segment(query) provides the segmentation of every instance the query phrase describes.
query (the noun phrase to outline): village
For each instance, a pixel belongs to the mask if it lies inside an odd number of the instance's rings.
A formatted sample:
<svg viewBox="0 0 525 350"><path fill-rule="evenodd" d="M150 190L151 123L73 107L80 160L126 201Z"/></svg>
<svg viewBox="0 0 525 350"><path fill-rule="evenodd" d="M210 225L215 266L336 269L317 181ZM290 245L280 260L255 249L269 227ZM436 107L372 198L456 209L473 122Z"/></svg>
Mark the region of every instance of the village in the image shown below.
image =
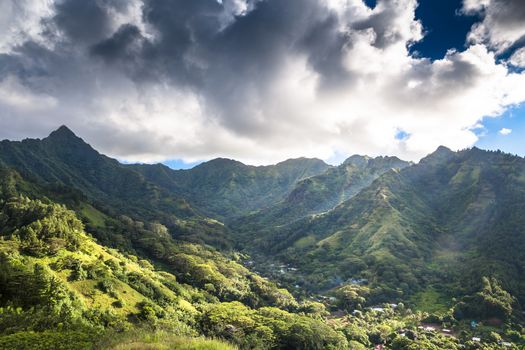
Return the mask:
<svg viewBox="0 0 525 350"><path fill-rule="evenodd" d="M491 326L500 326L497 320L488 321L489 325L475 320L457 325L453 325L449 322L435 322L435 320L428 320L420 314L418 319L411 315L405 315L405 306L399 302L386 303L354 309L350 312L341 308L341 304L334 292L338 288L346 285L365 286L370 282L364 278L353 277L345 281L339 278L335 278L332 288L320 293L308 293L302 285L300 269L290 264L277 262L266 263L261 265L254 259L245 259L243 264L269 279L275 281L282 287L287 287L297 297L306 297L311 301L323 304L327 310L326 321L336 327L343 327L347 324L351 324L353 319L364 319L381 324L384 320L392 318L397 319L409 318L410 322L404 322L404 326L393 330L394 335L414 340L420 337L445 337L459 344L460 348L467 348L467 344L476 344L493 343L495 339L485 339L482 335ZM496 342L501 348L517 349L512 342L499 338ZM374 350L384 350L389 349L383 340L372 345Z"/></svg>

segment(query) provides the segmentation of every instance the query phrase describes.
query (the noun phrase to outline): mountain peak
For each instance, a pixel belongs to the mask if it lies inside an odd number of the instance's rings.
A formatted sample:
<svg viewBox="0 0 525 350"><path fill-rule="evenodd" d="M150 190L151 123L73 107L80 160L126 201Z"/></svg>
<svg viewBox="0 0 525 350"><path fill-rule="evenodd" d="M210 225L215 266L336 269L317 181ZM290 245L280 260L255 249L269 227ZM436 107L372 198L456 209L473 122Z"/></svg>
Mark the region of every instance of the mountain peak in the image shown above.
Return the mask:
<svg viewBox="0 0 525 350"><path fill-rule="evenodd" d="M353 155L346 159L343 163L345 165L364 166L367 164L371 157L359 155L355 154L357 155Z"/></svg>
<svg viewBox="0 0 525 350"><path fill-rule="evenodd" d="M439 146L433 153L428 156L443 158L447 158L456 153L452 151L452 150L445 146Z"/></svg>
<svg viewBox="0 0 525 350"><path fill-rule="evenodd" d="M60 127L51 133L52 134L68 134L76 136L72 130L70 129L65 125L61 125Z"/></svg>
<svg viewBox="0 0 525 350"><path fill-rule="evenodd" d="M275 164L276 167L281 168L287 167L308 166L314 166L322 168L327 168L331 167L322 160L317 158L311 158L301 157L299 158L292 158Z"/></svg>
<svg viewBox="0 0 525 350"><path fill-rule="evenodd" d="M66 126L62 124L59 128L52 132L50 134L47 138L50 139L79 139L73 131Z"/></svg>
<svg viewBox="0 0 525 350"><path fill-rule="evenodd" d="M438 147L434 153L438 152L443 153L453 153L453 151L447 147L442 145Z"/></svg>
<svg viewBox="0 0 525 350"><path fill-rule="evenodd" d="M88 154L96 156L100 154L95 150L81 138L77 136L74 132L64 125L63 125L51 133L48 137L42 140L47 146L53 148L56 152L61 153L65 153L72 154L73 150L77 155L81 154L84 155Z"/></svg>
<svg viewBox="0 0 525 350"><path fill-rule="evenodd" d="M206 162L202 163L195 167L197 169L220 169L236 167L247 167L246 165L238 161L232 159L219 157L220 158L215 158Z"/></svg>
<svg viewBox="0 0 525 350"><path fill-rule="evenodd" d="M455 154L455 152L444 146L439 146L434 152L428 155L421 160L421 162L436 161L445 160L449 158Z"/></svg>

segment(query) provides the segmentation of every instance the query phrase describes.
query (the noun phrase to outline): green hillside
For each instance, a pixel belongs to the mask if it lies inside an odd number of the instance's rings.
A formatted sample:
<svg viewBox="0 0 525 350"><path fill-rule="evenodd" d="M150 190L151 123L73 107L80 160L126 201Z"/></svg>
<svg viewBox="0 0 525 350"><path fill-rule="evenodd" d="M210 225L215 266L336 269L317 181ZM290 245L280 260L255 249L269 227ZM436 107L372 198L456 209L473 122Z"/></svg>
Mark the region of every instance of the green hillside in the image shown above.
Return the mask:
<svg viewBox="0 0 525 350"><path fill-rule="evenodd" d="M400 160L396 157L382 157L372 158L357 155L349 158L338 167L331 167L321 174L301 180L283 200L239 219L231 223L237 234L245 230L248 234L248 239L251 239L249 233L257 230L259 237L263 231L271 231L277 226L282 227L308 216L328 211L357 194L363 189L367 187L377 178L392 169L401 169L407 167L410 163ZM237 238L242 240L246 235L244 234Z"/></svg>
<svg viewBox="0 0 525 350"><path fill-rule="evenodd" d="M502 281L507 289L524 301L525 239L523 228L525 189L525 159L497 152L486 152L475 148L456 153L441 148L418 164L399 171L391 171L386 173L356 195L329 212L299 221L288 227L267 228L263 233L253 230L251 236L258 250L278 252L281 259L299 267L311 288L324 289L356 279L365 279L373 286L380 287L382 296L401 297L413 294L434 283L439 283L443 289L458 295L470 292L479 285L482 276L493 276Z"/></svg>
<svg viewBox="0 0 525 350"><path fill-rule="evenodd" d="M220 158L186 171L174 171L162 165L124 165L97 152L63 126L44 140L0 141L0 349L368 349L380 345L393 350L434 349L519 349L525 345L523 306L525 302L525 158L475 149L453 152L443 147L414 165L392 157L353 156L336 168L314 159L289 160L273 166L255 167Z"/></svg>
<svg viewBox="0 0 525 350"><path fill-rule="evenodd" d="M299 181L322 173L331 167L317 159L293 159L269 166L249 166L233 160L220 158L202 164L192 169L174 171L162 165L132 165L131 167L141 173L150 181L174 193L178 193L208 215L222 220L234 218L271 205L283 199L295 186Z"/></svg>
<svg viewBox="0 0 525 350"><path fill-rule="evenodd" d="M167 233L167 229L158 223L143 223L124 217L117 219L106 217L106 225L112 225L112 241L121 243L119 249L108 248L97 243L85 230L76 213L42 195L46 191L22 178L15 171L2 169L0 182L0 349L76 349L141 347L151 343L158 348L202 349L206 348L229 349L228 345L221 343L186 339L199 336L221 337L242 347L271 349L287 347L297 341L313 342L318 350L323 348L344 349L346 340L343 334L325 324L315 316L319 311L308 302L298 303L291 294L235 262L235 257L228 257L208 247L173 240ZM314 336L310 330L299 341L294 338L292 326L296 324L306 331L315 328L323 329L323 336ZM164 337L159 332L169 332L171 337ZM89 208L91 217L96 209ZM140 255L131 254L129 247ZM230 324L236 327L233 333ZM153 257L147 261L144 256Z"/></svg>
<svg viewBox="0 0 525 350"><path fill-rule="evenodd" d="M62 126L44 139L27 139L20 142L6 141L0 142L0 165L14 169L22 175L44 187L54 198L63 197L62 193L67 192L68 198L60 198L66 201L87 201L104 212L113 216L124 215L146 221L157 221L168 227L171 233L189 241L200 243L210 243L224 248L230 244L224 225L201 214L183 197L164 189L160 186L147 180L144 176L130 167L122 164L115 160L100 154L66 127Z"/></svg>

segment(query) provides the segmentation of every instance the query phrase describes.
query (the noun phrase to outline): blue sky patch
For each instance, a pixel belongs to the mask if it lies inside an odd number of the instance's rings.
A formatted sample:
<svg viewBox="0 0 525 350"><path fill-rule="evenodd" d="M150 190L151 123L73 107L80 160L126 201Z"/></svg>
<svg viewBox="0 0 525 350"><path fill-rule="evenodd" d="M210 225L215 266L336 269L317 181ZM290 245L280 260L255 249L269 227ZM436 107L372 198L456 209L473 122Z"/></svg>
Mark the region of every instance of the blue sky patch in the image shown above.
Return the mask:
<svg viewBox="0 0 525 350"><path fill-rule="evenodd" d="M422 22L426 33L424 39L411 47L411 52L417 54L422 57L427 57L434 60L443 58L448 50L454 48L460 51L464 50L467 35L473 24L480 19L476 16L469 16L461 14L460 11L462 4L462 0L421 0L416 11L416 18Z"/></svg>

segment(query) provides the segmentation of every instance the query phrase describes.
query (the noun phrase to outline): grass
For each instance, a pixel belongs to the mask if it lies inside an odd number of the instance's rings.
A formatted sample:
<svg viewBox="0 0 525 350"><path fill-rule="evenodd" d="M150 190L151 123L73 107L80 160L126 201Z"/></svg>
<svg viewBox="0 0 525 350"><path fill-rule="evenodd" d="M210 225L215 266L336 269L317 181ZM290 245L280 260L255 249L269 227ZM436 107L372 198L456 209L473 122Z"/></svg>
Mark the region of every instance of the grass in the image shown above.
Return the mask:
<svg viewBox="0 0 525 350"><path fill-rule="evenodd" d="M480 180L480 176L482 170L480 166L465 164L463 164L457 171L455 175L450 179L449 184L455 186L470 186L478 184Z"/></svg>
<svg viewBox="0 0 525 350"><path fill-rule="evenodd" d="M117 314L122 315L126 315L139 312L136 305L146 299L145 297L126 284L113 278L112 280L115 291L119 298L125 305L121 308L114 308L113 303L118 300L101 291L96 287L99 281L100 280L87 280L72 282L69 284L73 290L75 290L82 298L88 307L93 308L98 308L104 310L108 310L110 309Z"/></svg>
<svg viewBox="0 0 525 350"><path fill-rule="evenodd" d="M147 331L138 330L131 333L127 333L118 335L112 334L106 337L96 345L92 344L97 337L94 333L78 331L68 331L60 332L56 331L34 332L22 332L0 337L0 350L11 350L15 349L24 350L91 350L95 349L100 350L237 350L237 347L222 341L199 338L180 337L163 332L152 333Z"/></svg>
<svg viewBox="0 0 525 350"><path fill-rule="evenodd" d="M200 338L181 337L164 332L151 333L147 331L135 331L132 333L127 333L116 337L114 336L106 338L96 349L113 350L196 350L236 350L238 348L223 341Z"/></svg>
<svg viewBox="0 0 525 350"><path fill-rule="evenodd" d="M89 220L91 224L97 227L105 227L105 224L106 216L102 213L90 205L88 204L84 204L86 205L83 205L80 212L84 216Z"/></svg>
<svg viewBox="0 0 525 350"><path fill-rule="evenodd" d="M411 298L411 302L416 305L416 309L424 312L433 313L445 313L449 308L447 304L447 298L433 288L430 288L416 294Z"/></svg>
<svg viewBox="0 0 525 350"><path fill-rule="evenodd" d="M44 332L23 332L2 336L0 336L0 350L68 350L72 349L79 350L92 350L93 340L97 335L87 332L75 331L65 331L61 332L55 331L46 331Z"/></svg>
<svg viewBox="0 0 525 350"><path fill-rule="evenodd" d="M316 237L312 234L309 235L304 237L303 237L298 240L294 243L294 247L298 249L303 249L314 246L316 242Z"/></svg>

